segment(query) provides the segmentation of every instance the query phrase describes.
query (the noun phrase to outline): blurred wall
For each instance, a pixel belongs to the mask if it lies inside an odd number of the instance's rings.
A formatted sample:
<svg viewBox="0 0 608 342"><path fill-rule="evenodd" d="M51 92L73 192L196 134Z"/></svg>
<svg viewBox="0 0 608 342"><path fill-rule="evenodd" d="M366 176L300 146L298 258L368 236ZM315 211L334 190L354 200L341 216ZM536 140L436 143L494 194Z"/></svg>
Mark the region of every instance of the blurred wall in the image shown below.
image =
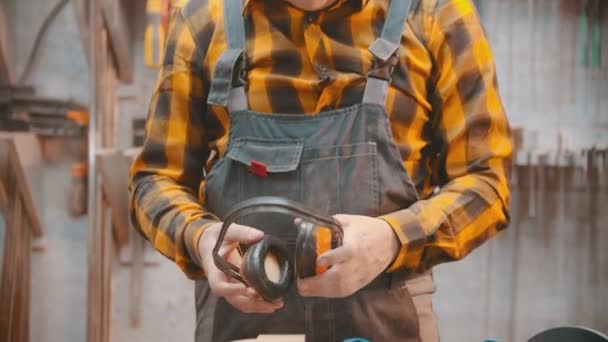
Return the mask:
<svg viewBox="0 0 608 342"><path fill-rule="evenodd" d="M138 1L135 7L137 15L132 19L136 21L134 36L135 34L135 40L134 55L135 61L134 66L135 68L133 84L125 85L120 86L118 90L119 98L119 110L120 124L118 128L118 143L120 147L130 147L132 144L132 120L135 118L146 118L148 107L156 81L158 70L147 68L144 64L143 41L145 25L145 1Z"/></svg>
<svg viewBox="0 0 608 342"><path fill-rule="evenodd" d="M605 228L593 235L583 207L587 201L581 191L568 195L552 194L569 198L557 211L541 216L516 208L512 219L522 221L462 261L438 267L436 273L439 289L434 303L439 315L443 341L480 341L484 338L499 337L501 341L521 341L535 331L559 324L577 323L606 328L608 313L605 300L607 236ZM578 59L580 50L579 15L561 16L558 6L567 0L482 0L482 16L495 53L500 86L508 115L513 126L520 126L538 138L527 140L525 147L548 150L556 149L560 131L567 148L576 149L597 144L608 144L608 90L606 38L603 38L604 70L596 71L582 68ZM67 168L50 169L45 181L49 196L43 198L43 223L48 226L48 251L33 258L33 268L38 271L33 290L32 337L37 341L84 341L86 260L86 220L72 220L65 214L65 208L53 206L68 187ZM146 269L145 277L143 329L130 329L127 323L128 270L117 266L114 288L115 307L113 335L116 341L188 340L192 336L193 314L191 285L172 264L163 261L159 267ZM87 103L89 98L87 65L81 45L73 9L70 3L60 13L42 40L39 52L26 84L34 85L39 95L70 99ZM137 15L135 83L119 87L119 146L126 147L131 145L131 118L145 117L157 72L143 67L143 16ZM44 18L57 1L27 0L4 0L16 43L13 54L18 77L22 72L36 33ZM546 243L542 221L552 228L548 248L539 248ZM598 217L599 227L605 227L608 219L604 213ZM137 13L143 13L144 2L139 0ZM518 201L520 192L514 192L514 203ZM598 250L597 254L588 253L594 248ZM600 274L598 281L593 274Z"/></svg>
<svg viewBox="0 0 608 342"><path fill-rule="evenodd" d="M442 341L482 341L487 338L495 338L499 341L525 341L542 330L561 325L582 325L608 332L608 242L607 217L605 211L597 210L606 202L608 165L605 157L594 167L589 167L587 157L580 152L593 146L608 147L608 10L603 12L601 47L601 68L585 68L581 59L582 45L580 2L567 0L479 0L481 15L494 52L497 67L499 84L507 114L513 127L524 129L523 149L534 153L552 152L547 163L555 164L558 149L573 151L576 156L573 166L560 168L540 167L534 157L530 166L520 166L515 169L511 203L511 224L508 229L461 261L442 265L435 268L438 291L434 299L435 308L439 316ZM599 185L594 183L590 172L598 172Z"/></svg>
<svg viewBox="0 0 608 342"><path fill-rule="evenodd" d="M508 116L512 125L522 127L531 132L536 132L538 138L528 140L530 148L553 150L557 148L559 132L563 135L565 148L579 149L596 145L608 146L608 6L604 6L602 26L601 69L583 68L581 58L583 38L581 31L581 13L576 8L583 2L567 0L482 0L480 4L481 16L492 45L497 65L499 83Z"/></svg>
<svg viewBox="0 0 608 342"><path fill-rule="evenodd" d="M88 68L80 38L74 11L71 2L60 11L40 41L38 53L35 57L28 77L24 80L24 84L34 86L38 95L62 99L72 99L84 104L88 104L89 94L89 85ZM14 54L15 67L17 78L21 78L33 46L34 40L43 21L59 0L46 1L36 0L11 0L7 2L12 10L13 29L15 49Z"/></svg>
<svg viewBox="0 0 608 342"><path fill-rule="evenodd" d="M45 252L32 254L32 278L30 322L31 330L30 340L40 342L78 342L86 340L87 241L88 235L88 221L86 217L75 219L68 214L67 205L71 181L69 164L54 164L45 166L39 200L42 210L41 217L45 232ZM193 286L172 263L161 257L157 257L157 266L145 268L144 277L145 287L142 291L141 324L138 328L130 327L130 309L129 302L130 268L120 264L117 257L114 261L112 285L113 306L112 319L112 341L186 341L192 339L194 328ZM58 14L42 37L39 48L30 72L22 84L34 86L37 95L66 100L72 99L87 105L89 98L89 72L72 3L70 0ZM131 116L146 116L147 103L151 96L157 72L143 67L143 33L145 1L138 0L135 15L129 17L138 21L137 43L135 47L135 84L119 86L119 125L117 129L119 147L131 147ZM2 0L9 21L16 48L11 52L18 79L22 75L37 33L46 17L59 0ZM0 214L0 243L4 235L3 221Z"/></svg>
<svg viewBox="0 0 608 342"><path fill-rule="evenodd" d="M66 206L70 181L69 165L54 165L45 169L42 183L44 189L36 189L44 196L37 198L42 209L41 218L45 233L46 251L32 254L32 277L30 323L31 328L30 341L85 341L85 335L87 253L86 249L87 229L86 217L76 220L69 218ZM43 35L30 71L21 84L34 87L37 95L66 100L74 100L86 105L89 100L89 89L88 66L86 62L72 5L68 3L57 15ZM43 22L58 0L4 0L10 22L14 49L11 53L17 80L21 79L33 46L35 38Z"/></svg>

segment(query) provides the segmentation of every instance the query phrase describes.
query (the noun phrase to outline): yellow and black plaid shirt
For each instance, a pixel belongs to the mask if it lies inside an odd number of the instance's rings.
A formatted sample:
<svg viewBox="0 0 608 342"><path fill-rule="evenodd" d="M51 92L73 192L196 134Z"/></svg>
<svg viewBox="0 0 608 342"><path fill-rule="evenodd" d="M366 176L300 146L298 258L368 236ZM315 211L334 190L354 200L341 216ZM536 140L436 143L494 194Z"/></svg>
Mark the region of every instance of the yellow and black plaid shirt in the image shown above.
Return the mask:
<svg viewBox="0 0 608 342"><path fill-rule="evenodd" d="M401 153L404 165L423 199L411 207L383 217L393 226L403 246L392 268L425 269L438 263L462 258L507 225L509 194L508 177L511 161L510 131L498 92L494 63L489 44L471 0L415 0L405 29L400 63L396 68L387 99L393 138ZM221 0L190 0L178 13L169 32L164 61L150 106L145 143L131 170L132 215L135 225L161 253L175 261L191 279L204 276L196 246L202 230L217 219L204 209L204 171L211 167L210 156L223 154L227 143L229 127L228 113L222 108L206 105L206 98L216 61L226 47ZM317 13L305 13L280 0L248 0L243 8L246 24L249 105L253 111L272 113L315 113L352 105L361 102L367 72L373 62L368 47L380 33L390 0L338 0L332 7ZM420 229L427 233L425 237L407 235Z"/></svg>

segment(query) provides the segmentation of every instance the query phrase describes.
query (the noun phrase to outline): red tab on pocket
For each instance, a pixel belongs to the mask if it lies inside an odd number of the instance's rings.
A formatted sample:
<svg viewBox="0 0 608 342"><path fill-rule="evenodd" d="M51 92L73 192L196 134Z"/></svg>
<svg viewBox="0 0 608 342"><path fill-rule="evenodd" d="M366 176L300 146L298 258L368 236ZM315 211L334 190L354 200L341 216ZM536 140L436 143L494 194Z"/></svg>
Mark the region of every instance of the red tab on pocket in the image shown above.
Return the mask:
<svg viewBox="0 0 608 342"><path fill-rule="evenodd" d="M252 160L250 166L250 170L253 174L258 176L261 177L266 177L267 175L267 166L263 163L258 161Z"/></svg>

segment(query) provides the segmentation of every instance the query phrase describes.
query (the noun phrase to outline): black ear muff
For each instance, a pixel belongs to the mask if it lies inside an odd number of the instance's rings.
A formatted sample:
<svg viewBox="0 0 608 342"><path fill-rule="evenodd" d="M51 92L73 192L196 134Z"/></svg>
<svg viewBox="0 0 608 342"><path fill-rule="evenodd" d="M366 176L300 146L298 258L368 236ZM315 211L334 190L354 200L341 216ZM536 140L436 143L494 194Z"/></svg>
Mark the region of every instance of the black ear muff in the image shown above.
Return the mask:
<svg viewBox="0 0 608 342"><path fill-rule="evenodd" d="M307 278L325 272L328 268L317 265L317 257L334 247L332 243L332 233L329 228L317 225L306 221L302 221L299 226L296 244L295 262L296 266L296 271L299 278Z"/></svg>
<svg viewBox="0 0 608 342"><path fill-rule="evenodd" d="M254 244L247 249L243 257L243 263L240 271L242 278L266 300L271 301L278 299L285 295L290 287L293 276L292 268L289 262L288 250L285 244L280 240L271 236L265 236L262 240Z"/></svg>
<svg viewBox="0 0 608 342"><path fill-rule="evenodd" d="M297 241L295 266L300 279L324 272L327 268L317 266L317 257L325 252L342 244L343 236L343 230L339 221L332 217L324 217L301 207L298 203L277 197L255 197L240 203L232 209L225 217L217 240L213 250L213 259L216 266L227 275L240 282L256 289L261 296L268 300L272 300L280 297L286 293L290 287L293 276L288 250L281 240L267 236L259 243L252 246L245 252L243 263L240 268L227 260L220 253L229 226L240 218L251 214L270 213L285 214L301 218L305 224L300 224ZM278 268L278 277L275 273L275 279L269 279L266 271L270 261L274 260Z"/></svg>

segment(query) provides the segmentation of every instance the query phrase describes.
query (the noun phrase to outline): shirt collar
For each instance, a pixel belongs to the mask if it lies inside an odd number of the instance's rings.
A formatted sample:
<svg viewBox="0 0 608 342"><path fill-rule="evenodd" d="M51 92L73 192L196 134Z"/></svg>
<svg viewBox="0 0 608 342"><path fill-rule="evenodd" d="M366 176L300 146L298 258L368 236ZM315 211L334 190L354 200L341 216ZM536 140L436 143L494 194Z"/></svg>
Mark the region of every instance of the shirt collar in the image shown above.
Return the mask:
<svg viewBox="0 0 608 342"><path fill-rule="evenodd" d="M333 9L338 7L348 2L351 3L352 6L357 9L361 9L370 1L368 0L338 0L337 2L330 7L330 9ZM243 11L245 12L251 4L252 2L259 1L264 1L262 0L245 0L243 6Z"/></svg>

